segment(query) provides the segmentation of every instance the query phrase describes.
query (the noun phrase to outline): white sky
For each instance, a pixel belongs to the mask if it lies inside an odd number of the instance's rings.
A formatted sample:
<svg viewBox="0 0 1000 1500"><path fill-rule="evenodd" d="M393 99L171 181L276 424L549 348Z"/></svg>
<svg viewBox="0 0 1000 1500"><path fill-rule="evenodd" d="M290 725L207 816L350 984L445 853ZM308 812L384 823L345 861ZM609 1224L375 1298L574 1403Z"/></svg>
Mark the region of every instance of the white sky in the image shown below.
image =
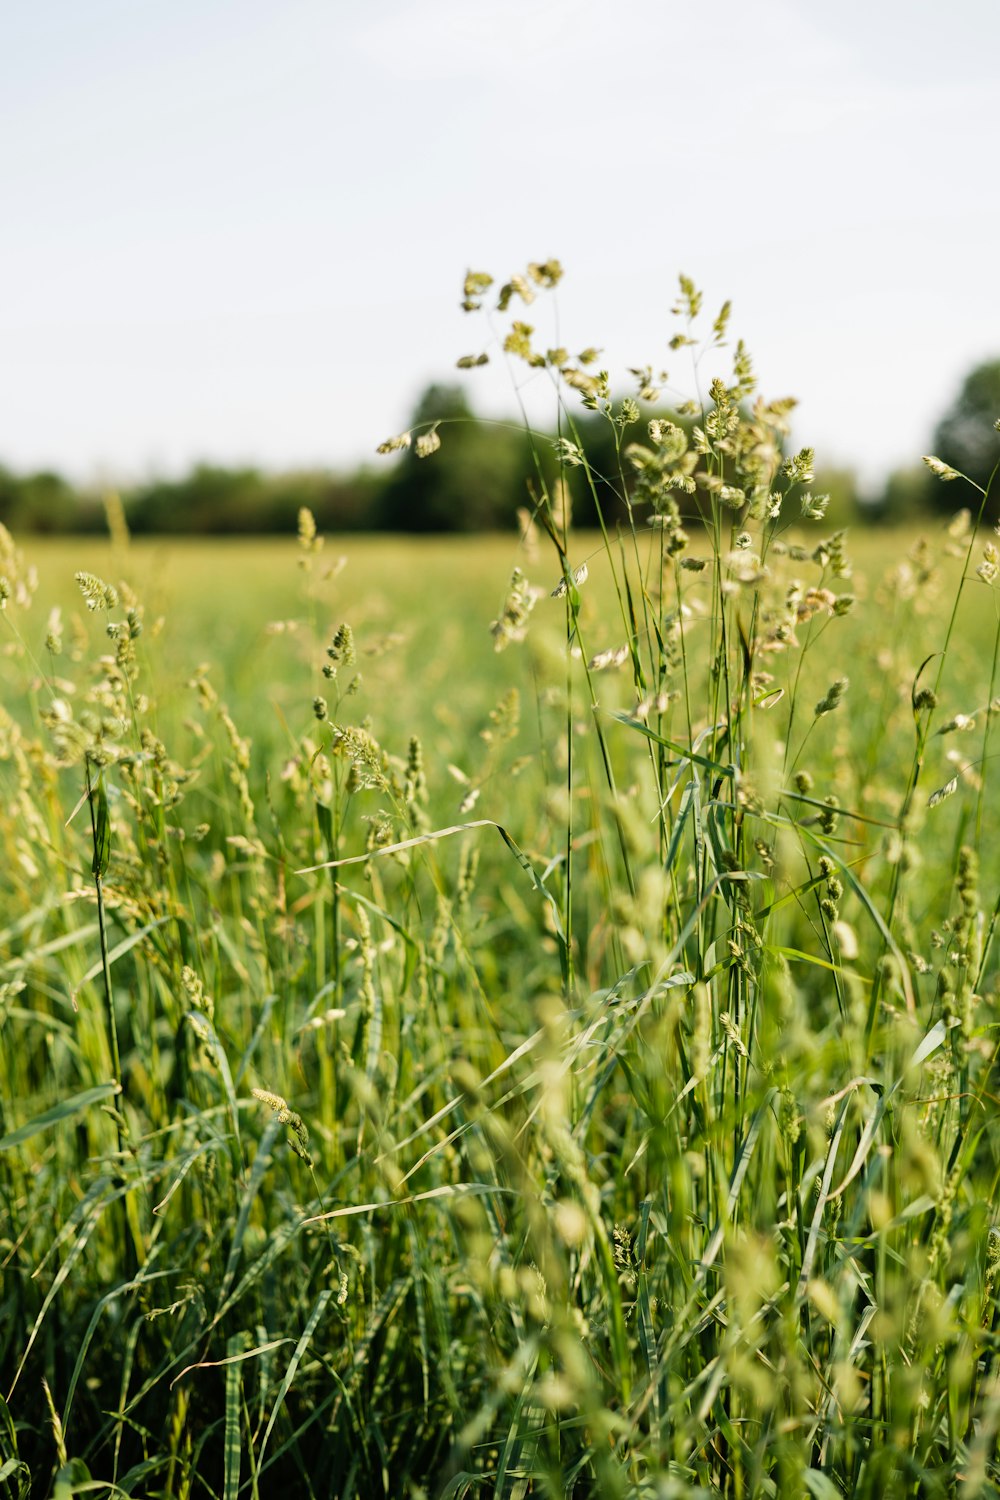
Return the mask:
<svg viewBox="0 0 1000 1500"><path fill-rule="evenodd" d="M531 259L561 258L560 343L603 346L612 372L647 362L683 371L666 349L678 270L705 288L708 309L733 298L732 332L747 339L766 394L800 396L796 439L816 445L819 460L853 462L869 480L926 452L935 421L972 364L1000 353L1000 0L686 0L363 0L0 0L0 461L16 469L50 464L81 479L175 471L197 458L271 465L352 464L403 425L420 387L483 346L484 329L456 307L467 266L505 276ZM514 409L501 363L465 378L481 410ZM542 346L557 339L538 314Z"/></svg>

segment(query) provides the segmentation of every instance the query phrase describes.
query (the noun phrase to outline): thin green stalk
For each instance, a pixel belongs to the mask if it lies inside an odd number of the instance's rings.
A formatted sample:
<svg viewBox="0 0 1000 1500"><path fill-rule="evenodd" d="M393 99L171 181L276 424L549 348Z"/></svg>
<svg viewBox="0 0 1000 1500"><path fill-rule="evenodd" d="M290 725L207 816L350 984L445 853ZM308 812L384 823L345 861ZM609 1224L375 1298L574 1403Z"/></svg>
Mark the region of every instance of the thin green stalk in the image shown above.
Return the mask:
<svg viewBox="0 0 1000 1500"><path fill-rule="evenodd" d="M85 769L94 853L92 867L96 893L103 978L110 1046L115 1082L122 1085L122 1075L115 1010L111 980L103 888L103 878L110 860L110 828L106 792L103 785L103 773L99 774L96 790L91 783L90 760L87 756L85 763ZM120 1152L124 1145L120 1122L117 1126Z"/></svg>
<svg viewBox="0 0 1000 1500"><path fill-rule="evenodd" d="M986 788L987 770L993 715L993 707L995 691L1000 663L1000 612L994 595L994 605L997 623L994 637L989 686L984 716L984 724L979 773L980 779L976 807L975 832L975 848L982 849L983 833L983 818L986 801Z"/></svg>

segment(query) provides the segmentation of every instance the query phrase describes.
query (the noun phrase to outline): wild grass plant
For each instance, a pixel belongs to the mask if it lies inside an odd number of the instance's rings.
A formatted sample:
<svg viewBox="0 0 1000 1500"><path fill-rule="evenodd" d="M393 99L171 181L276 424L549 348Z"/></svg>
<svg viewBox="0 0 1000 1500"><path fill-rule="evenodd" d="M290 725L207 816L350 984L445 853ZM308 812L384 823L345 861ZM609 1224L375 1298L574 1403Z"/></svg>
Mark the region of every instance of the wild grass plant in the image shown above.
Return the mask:
<svg viewBox="0 0 1000 1500"><path fill-rule="evenodd" d="M489 632L442 670L425 641L402 682L391 664L401 622L351 623L350 586L302 512L296 611L268 632L277 685L234 696L210 638L195 640L179 680L163 664L183 655L184 623L155 618L126 579L136 566L119 519L108 574L78 570L79 605L37 616L38 577L11 537L0 535L6 705L0 712L0 1029L0 1495L412 1496L844 1496L991 1494L998 1490L996 1005L997 818L988 787L998 668L997 553L975 526L983 495L945 532L854 578L845 535L825 533L810 449L789 447L790 401L760 399L746 349L728 344L728 307L703 331L701 294L682 279L672 356L688 364L690 392L669 417L640 417L667 378L641 368L635 398L615 401L592 353L540 348L524 307L555 292L561 269L550 261L501 287L470 274L464 300L489 321L487 356L500 347L521 380L550 380L561 425L559 483L533 479L514 579ZM573 531L572 495L594 480L573 419L582 405L612 424L629 522L596 538ZM432 461L445 427L399 437ZM444 640L450 601L435 597L428 616Z"/></svg>

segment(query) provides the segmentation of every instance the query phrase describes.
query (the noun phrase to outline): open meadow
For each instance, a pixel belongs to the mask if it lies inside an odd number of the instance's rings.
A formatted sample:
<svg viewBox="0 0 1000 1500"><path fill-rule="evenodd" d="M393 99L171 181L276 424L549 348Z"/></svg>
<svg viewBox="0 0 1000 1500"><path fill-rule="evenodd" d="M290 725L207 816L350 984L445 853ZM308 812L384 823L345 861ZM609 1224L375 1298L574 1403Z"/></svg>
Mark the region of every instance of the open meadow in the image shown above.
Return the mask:
<svg viewBox="0 0 1000 1500"><path fill-rule="evenodd" d="M746 578L734 556L663 557L662 528L610 542L586 533L533 555L510 539L319 542L304 516L298 540L235 544L6 544L0 765L3 832L0 1051L0 1493L143 1495L407 1495L981 1494L997 1492L996 1269L996 802L986 794L998 611L972 534L871 532L822 544L787 538Z"/></svg>
<svg viewBox="0 0 1000 1500"><path fill-rule="evenodd" d="M532 350L530 326L514 319L502 348L559 391L560 437L540 438L523 538L325 540L303 507L296 535L266 543L132 542L120 504L108 500L109 542L0 543L0 1497L138 1496L670 1500L691 1497L981 1496L1000 1493L998 982L998 828L994 731L1000 699L1000 556L987 525L992 495L935 457L927 463L970 507L918 530L845 531L827 523L809 448L790 451L789 400L748 402L756 383L743 344L707 394L641 426L638 401L613 402L591 356ZM565 391L608 424L617 519L607 522ZM496 314L555 285L562 269L548 261L501 289ZM381 445L421 461L442 445L434 420ZM677 347L691 346L701 295L682 277ZM583 485L603 526L576 532L570 511ZM478 311L491 278L469 273L465 305ZM713 359L725 348L726 303L705 343Z"/></svg>

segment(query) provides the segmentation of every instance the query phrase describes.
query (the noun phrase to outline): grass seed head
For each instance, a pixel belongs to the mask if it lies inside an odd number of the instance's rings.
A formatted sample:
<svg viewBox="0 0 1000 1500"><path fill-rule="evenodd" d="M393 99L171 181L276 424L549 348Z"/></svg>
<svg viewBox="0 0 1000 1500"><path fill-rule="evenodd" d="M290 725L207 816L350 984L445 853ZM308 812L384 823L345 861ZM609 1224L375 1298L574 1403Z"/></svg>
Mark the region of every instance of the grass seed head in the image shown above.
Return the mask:
<svg viewBox="0 0 1000 1500"><path fill-rule="evenodd" d="M844 696L849 686L849 680L841 677L833 682L822 699L815 705L814 716L819 717L831 712L837 708Z"/></svg>
<svg viewBox="0 0 1000 1500"><path fill-rule="evenodd" d="M79 570L74 576L89 611L95 611L100 608L109 610L118 606L118 592L113 586L106 583L95 574Z"/></svg>
<svg viewBox="0 0 1000 1500"><path fill-rule="evenodd" d="M959 472L935 456L931 455L924 455L922 461L936 477L946 482L952 481L962 477Z"/></svg>

